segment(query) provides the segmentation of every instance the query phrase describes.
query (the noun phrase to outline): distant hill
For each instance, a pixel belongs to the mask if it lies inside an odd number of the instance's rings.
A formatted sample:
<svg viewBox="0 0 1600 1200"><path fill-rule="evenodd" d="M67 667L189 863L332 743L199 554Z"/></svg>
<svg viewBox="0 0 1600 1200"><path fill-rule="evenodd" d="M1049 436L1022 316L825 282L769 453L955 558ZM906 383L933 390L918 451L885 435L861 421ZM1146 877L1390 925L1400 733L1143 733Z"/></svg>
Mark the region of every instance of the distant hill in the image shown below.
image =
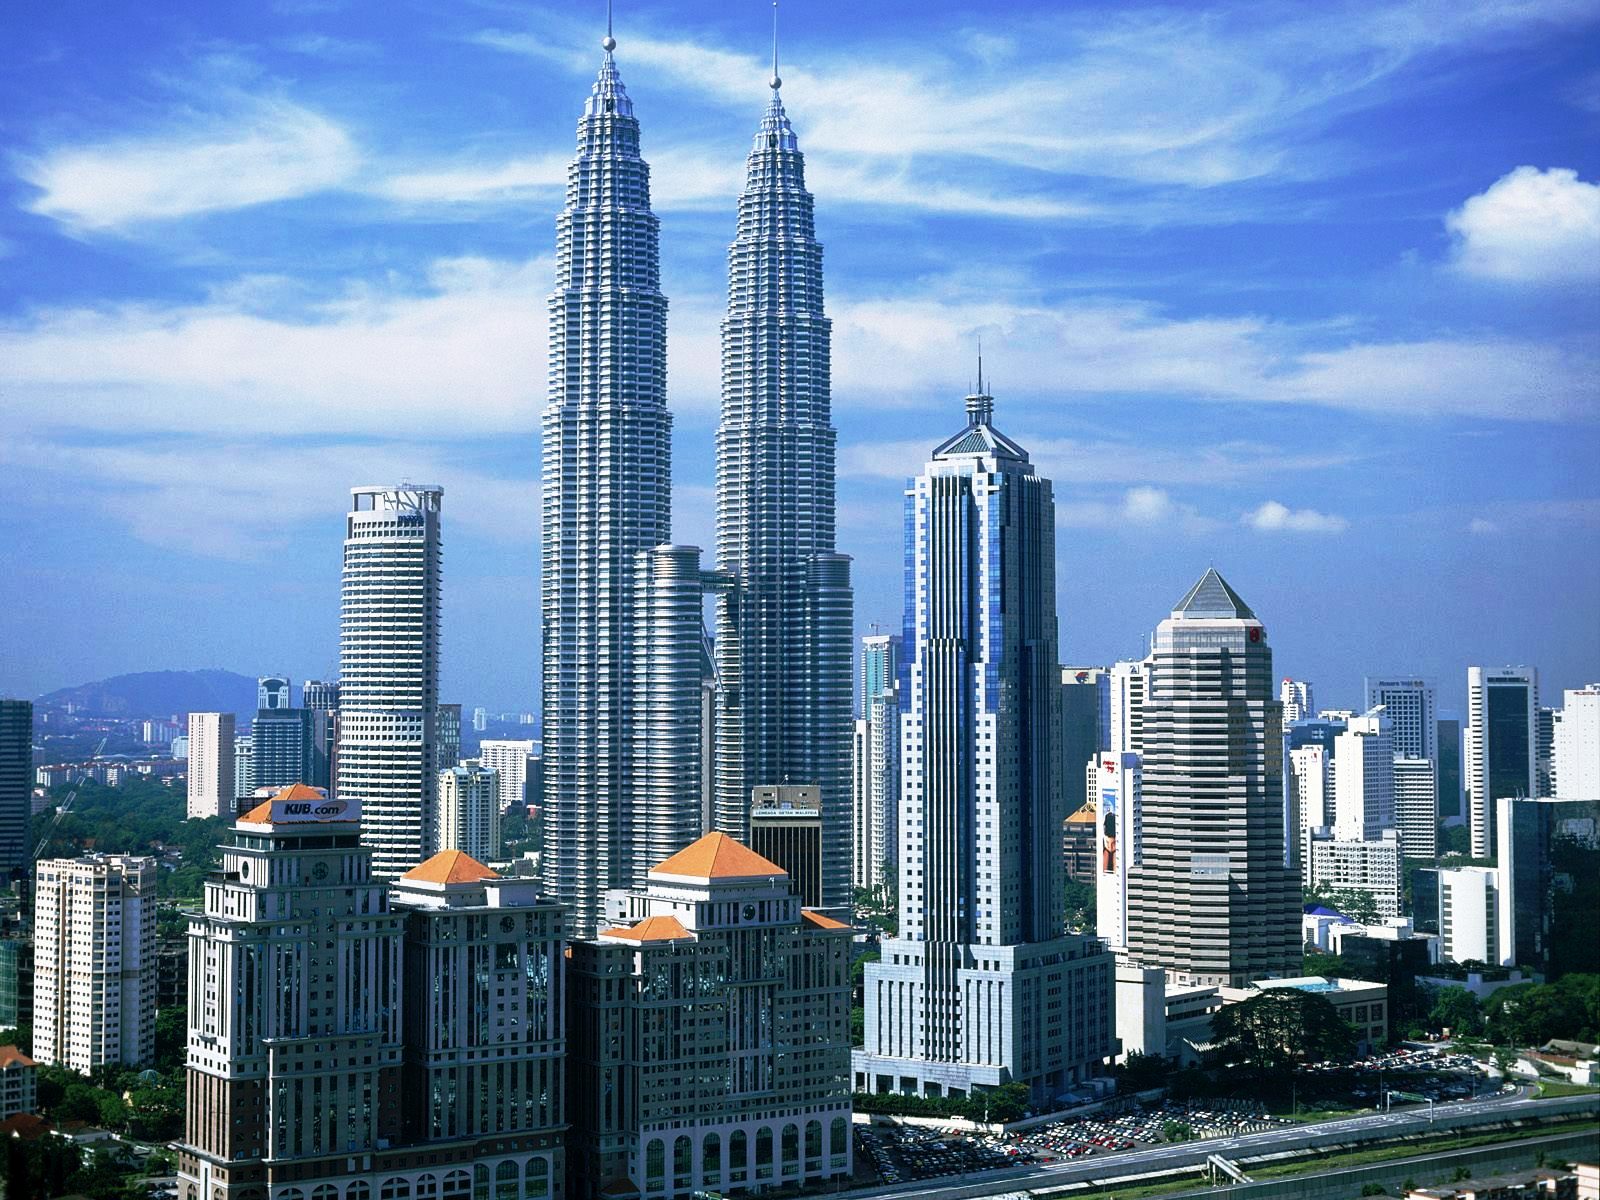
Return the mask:
<svg viewBox="0 0 1600 1200"><path fill-rule="evenodd" d="M257 702L257 679L219 669L193 671L156 671L120 675L109 679L54 691L38 698L39 705L73 706L80 712L92 715L130 718L163 717L195 711L231 712L253 718Z"/></svg>

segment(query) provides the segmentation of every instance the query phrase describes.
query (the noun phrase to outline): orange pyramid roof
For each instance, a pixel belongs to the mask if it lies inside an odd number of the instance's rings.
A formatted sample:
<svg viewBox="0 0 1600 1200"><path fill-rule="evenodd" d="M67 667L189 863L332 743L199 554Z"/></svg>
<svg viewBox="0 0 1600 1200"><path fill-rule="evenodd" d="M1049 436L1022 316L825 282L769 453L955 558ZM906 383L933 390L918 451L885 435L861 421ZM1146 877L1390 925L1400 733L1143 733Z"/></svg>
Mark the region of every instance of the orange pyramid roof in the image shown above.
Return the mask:
<svg viewBox="0 0 1600 1200"><path fill-rule="evenodd" d="M650 875L673 875L701 879L736 878L788 875L784 869L719 831L707 834L652 869Z"/></svg>
<svg viewBox="0 0 1600 1200"><path fill-rule="evenodd" d="M601 936L640 942L672 941L689 939L694 936L674 917L660 915L647 918L631 928L619 927L602 931Z"/></svg>
<svg viewBox="0 0 1600 1200"><path fill-rule="evenodd" d="M850 925L809 909L802 912L803 919L818 928L831 930L838 929L850 929Z"/></svg>
<svg viewBox="0 0 1600 1200"><path fill-rule="evenodd" d="M282 788L238 819L245 822L256 823L271 823L271 805L277 801L318 801L327 799L327 792L323 789L300 783L295 783Z"/></svg>
<svg viewBox="0 0 1600 1200"><path fill-rule="evenodd" d="M404 873L401 878L407 880L448 885L478 882L484 880L501 878L498 874L463 851L453 849L439 852L418 866Z"/></svg>
<svg viewBox="0 0 1600 1200"><path fill-rule="evenodd" d="M14 1066L31 1067L37 1064L19 1049L15 1044L11 1045L0 1046L0 1070Z"/></svg>
<svg viewBox="0 0 1600 1200"><path fill-rule="evenodd" d="M1093 823L1096 819L1096 806L1091 802L1086 802L1067 819L1068 823Z"/></svg>

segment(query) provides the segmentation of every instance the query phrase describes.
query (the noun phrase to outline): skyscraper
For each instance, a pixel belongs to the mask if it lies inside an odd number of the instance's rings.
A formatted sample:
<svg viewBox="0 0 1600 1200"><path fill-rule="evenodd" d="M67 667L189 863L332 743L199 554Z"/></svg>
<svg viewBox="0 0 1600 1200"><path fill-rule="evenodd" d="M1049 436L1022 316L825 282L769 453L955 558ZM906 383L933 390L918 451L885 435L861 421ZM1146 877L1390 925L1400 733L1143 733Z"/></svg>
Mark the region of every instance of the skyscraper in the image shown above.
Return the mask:
<svg viewBox="0 0 1600 1200"><path fill-rule="evenodd" d="M853 1058L858 1091L915 1091L926 1096L966 1096L1004 1082L1022 1082L1040 1100L1051 1099L1092 1073L1114 1048L1111 1024L1112 959L1095 938L1064 933L1060 695L1055 586L1055 518L1051 483L1036 472L1025 451L993 426L993 401L981 385L966 401L967 426L941 444L906 494L905 650L908 685L903 744L898 937L884 939L881 961L866 966L865 1045Z"/></svg>
<svg viewBox="0 0 1600 1200"><path fill-rule="evenodd" d="M1144 716L1141 861L1129 868L1129 955L1144 966L1162 966L1176 982L1237 987L1260 977L1297 974L1301 966L1300 891L1286 862L1280 703L1273 699L1271 651L1263 623L1213 568L1194 585L1156 630L1151 689Z"/></svg>
<svg viewBox="0 0 1600 1200"><path fill-rule="evenodd" d="M32 703L25 700L0 699L0 887L12 871L27 866L29 850L26 837L32 790Z"/></svg>
<svg viewBox="0 0 1600 1200"><path fill-rule="evenodd" d="M1305 681L1298 681L1287 677L1282 680L1280 690L1280 702L1283 708L1283 724L1287 725L1295 721L1315 716L1317 712L1314 702L1312 683Z"/></svg>
<svg viewBox="0 0 1600 1200"><path fill-rule="evenodd" d="M499 803L502 813L511 807L539 801L538 795L529 796L528 782L531 768L538 760L538 744L530 739L486 739L479 743L478 761L485 767L496 771L499 782Z"/></svg>
<svg viewBox="0 0 1600 1200"><path fill-rule="evenodd" d="M566 203L557 221L556 288L550 299L549 401L543 415L541 556L544 878L547 889L570 913L570 933L581 938L597 933L604 893L631 882L628 809L633 800L634 718L639 704L633 667L636 554L670 541L670 417L666 404L666 300L659 289L659 223L650 208L649 169L640 154L640 127L612 56L616 43L608 32L601 67L577 127L577 154L568 169Z"/></svg>
<svg viewBox="0 0 1600 1200"><path fill-rule="evenodd" d="M341 617L341 667L335 796L360 806L363 841L374 849L372 870L380 876L396 876L432 854L431 822L437 771L439 645L442 571L441 522L442 487L404 483L393 486L353 487L345 537Z"/></svg>
<svg viewBox="0 0 1600 1200"><path fill-rule="evenodd" d="M1111 687L1108 669L1100 667L1063 667L1061 671L1062 753L1063 758L1061 776L1064 793L1063 811L1069 816L1077 812L1089 797L1088 777L1101 750L1108 749Z"/></svg>
<svg viewBox="0 0 1600 1200"><path fill-rule="evenodd" d="M307 709L321 711L336 711L340 704L340 684L336 681L331 682L315 680L306 680L302 685L302 706Z"/></svg>
<svg viewBox="0 0 1600 1200"><path fill-rule="evenodd" d="M1426 680L1414 677L1370 677L1365 680L1366 704L1368 710L1381 705L1390 726L1394 757L1399 758L1418 758L1438 761L1437 718L1435 708L1435 688Z"/></svg>
<svg viewBox="0 0 1600 1200"><path fill-rule="evenodd" d="M722 327L723 365L722 412L717 434L716 524L718 564L735 582L718 603L716 647L722 691L717 734L716 826L736 838L748 839L748 797L757 785L816 784L822 796L824 908L847 909L851 883L851 684L852 598L848 558L835 553L835 432L831 424L830 323L823 309L822 248L815 238L812 197L805 189L803 157L783 106L775 61L771 97L747 161L747 184L739 200L736 237L729 251L729 304Z"/></svg>
<svg viewBox="0 0 1600 1200"><path fill-rule="evenodd" d="M234 713L189 713L188 718L187 802L186 814L188 818L209 818L234 815L236 798L235 729Z"/></svg>
<svg viewBox="0 0 1600 1200"><path fill-rule="evenodd" d="M862 638L860 656L861 719L856 723L854 826L853 881L856 887L875 888L884 883L886 867L896 854L900 789L901 661L901 635L873 635Z"/></svg>
<svg viewBox="0 0 1600 1200"><path fill-rule="evenodd" d="M438 772L436 814L434 824L436 849L440 851L459 850L482 862L498 860L503 852L498 775L494 770L480 765L458 765Z"/></svg>
<svg viewBox="0 0 1600 1200"><path fill-rule="evenodd" d="M286 675L258 677L258 691L257 710L268 710L289 709L292 705L292 687L290 679Z"/></svg>
<svg viewBox="0 0 1600 1200"><path fill-rule="evenodd" d="M1348 722L1346 730L1337 736L1335 755L1335 806L1333 833L1339 840L1358 841L1376 839L1382 829L1395 827L1393 744L1391 729L1386 713L1372 712Z"/></svg>
<svg viewBox="0 0 1600 1200"><path fill-rule="evenodd" d="M1494 802L1503 797L1530 797L1538 795L1536 775L1538 708L1538 670L1519 666L1491 668L1468 667L1468 724L1465 734L1465 778L1472 856L1482 858L1495 856Z"/></svg>
<svg viewBox="0 0 1600 1200"><path fill-rule="evenodd" d="M1151 671L1151 658L1144 659L1118 661L1110 669L1109 724L1109 742L1107 748L1115 752L1142 752L1145 707L1148 699Z"/></svg>
<svg viewBox="0 0 1600 1200"><path fill-rule="evenodd" d="M1438 806L1441 821L1446 824L1463 824L1465 818L1463 802L1463 741L1461 720L1456 717L1441 717L1436 724L1439 754L1437 774Z"/></svg>
<svg viewBox="0 0 1600 1200"><path fill-rule="evenodd" d="M1583 688L1564 692L1563 706L1554 725L1553 761L1558 797L1565 800L1600 800L1600 683L1590 683Z"/></svg>

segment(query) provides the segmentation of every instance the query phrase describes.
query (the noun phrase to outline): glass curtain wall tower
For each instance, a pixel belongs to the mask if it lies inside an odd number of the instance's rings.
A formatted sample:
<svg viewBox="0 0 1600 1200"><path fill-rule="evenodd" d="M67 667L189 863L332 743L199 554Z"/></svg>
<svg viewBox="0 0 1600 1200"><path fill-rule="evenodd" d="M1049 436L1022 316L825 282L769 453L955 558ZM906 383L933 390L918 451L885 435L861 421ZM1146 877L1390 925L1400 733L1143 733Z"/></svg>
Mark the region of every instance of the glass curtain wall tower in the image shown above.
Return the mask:
<svg viewBox="0 0 1600 1200"><path fill-rule="evenodd" d="M629 813L637 700L632 662L636 555L670 540L670 416L666 406L666 301L659 288L659 223L650 208L648 164L640 157L639 125L612 58L616 42L607 34L602 65L577 128L577 154L568 169L566 203L557 221L557 285L550 301L549 402L543 417L542 508L542 619L545 884L571 914L570 935L589 938L597 931L605 891L629 885Z"/></svg>
<svg viewBox="0 0 1600 1200"><path fill-rule="evenodd" d="M771 98L747 160L747 185L739 200L737 234L729 253L729 306L722 328L723 401L717 436L716 524L718 564L735 582L717 606L716 649L721 691L717 722L715 822L720 830L747 841L752 788L786 783L819 785L823 827L823 908L847 907L851 878L852 598L848 557L835 553L835 432L831 424L830 323L823 309L822 248L815 238L812 196L805 190L803 157L781 100L775 60Z"/></svg>

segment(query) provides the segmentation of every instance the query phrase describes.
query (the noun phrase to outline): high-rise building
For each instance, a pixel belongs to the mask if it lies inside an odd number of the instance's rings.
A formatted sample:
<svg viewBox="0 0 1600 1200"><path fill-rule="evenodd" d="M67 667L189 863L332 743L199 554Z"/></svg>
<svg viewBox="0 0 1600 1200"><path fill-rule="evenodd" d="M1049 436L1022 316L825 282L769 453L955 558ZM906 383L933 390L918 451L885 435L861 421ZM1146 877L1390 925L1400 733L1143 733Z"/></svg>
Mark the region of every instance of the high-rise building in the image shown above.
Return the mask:
<svg viewBox="0 0 1600 1200"><path fill-rule="evenodd" d="M703 609L703 586L699 547L663 545L641 552L636 560L633 672L638 701L633 730L633 777L636 796L624 814L631 862L629 882L634 889L644 888L649 870L705 832L702 822L702 732L701 728Z"/></svg>
<svg viewBox="0 0 1600 1200"><path fill-rule="evenodd" d="M87 855L79 858L40 860L35 871L33 1056L42 1063L63 1065L86 1075L102 1066L140 1066L150 1063L155 1051L156 975L155 957L157 860L119 855Z"/></svg>
<svg viewBox="0 0 1600 1200"><path fill-rule="evenodd" d="M1109 739L1111 687L1108 669L1100 667L1062 667L1061 672L1061 737L1063 800L1063 811L1069 815L1077 812L1088 800L1086 767L1108 746L1103 743Z"/></svg>
<svg viewBox="0 0 1600 1200"><path fill-rule="evenodd" d="M337 711L340 705L340 684L336 681L305 680L302 686L302 707L307 709L328 712Z"/></svg>
<svg viewBox="0 0 1600 1200"><path fill-rule="evenodd" d="M1557 794L1553 752L1556 711L1546 706L1540 706L1535 715L1536 722L1535 779L1536 797L1551 797Z"/></svg>
<svg viewBox="0 0 1600 1200"><path fill-rule="evenodd" d="M230 815L242 809L237 801L253 796L257 786L257 778L255 756L255 744L252 734L242 734L234 736L235 787L235 801L226 815Z"/></svg>
<svg viewBox="0 0 1600 1200"><path fill-rule="evenodd" d="M436 851L459 850L480 861L487 862L501 859L503 851L499 780L495 770L476 764L465 764L441 770L437 783L436 815L434 820Z"/></svg>
<svg viewBox="0 0 1600 1200"><path fill-rule="evenodd" d="M1380 920L1391 920L1402 915L1404 877L1402 846L1398 829L1388 828L1377 831L1371 837L1356 839L1313 835L1308 843L1307 872L1311 886L1366 893L1372 897Z"/></svg>
<svg viewBox="0 0 1600 1200"><path fill-rule="evenodd" d="M639 705L633 661L637 554L670 541L671 418L666 405L666 300L659 289L659 223L650 208L649 168L640 155L640 126L613 59L614 40L607 35L604 59L577 129L577 154L568 170L566 203L557 221L556 289L550 299L549 399L543 415L541 556L544 878L548 889L568 910L573 935L590 938L598 929L605 894L631 881L630 808L634 801L633 758Z"/></svg>
<svg viewBox="0 0 1600 1200"><path fill-rule="evenodd" d="M748 798L752 788L778 782L816 785L822 793L824 907L848 912L852 878L851 717L852 598L849 559L835 552L835 432L831 424L830 323L823 310L822 248L815 238L813 200L805 188L803 157L780 95L775 71L771 99L754 139L729 257L729 302L722 328L722 410L716 437L717 564L734 582L718 601L715 644L722 691L717 732L717 828L741 840L748 837Z"/></svg>
<svg viewBox="0 0 1600 1200"><path fill-rule="evenodd" d="M1141 762L1138 754L1103 752L1096 761L1096 873L1096 933L1114 953L1125 953L1128 945L1127 888L1129 864L1138 861L1142 828L1141 799Z"/></svg>
<svg viewBox="0 0 1600 1200"><path fill-rule="evenodd" d="M12 872L28 867L27 827L31 811L33 770L32 753L33 713L31 701L0 698L0 888Z"/></svg>
<svg viewBox="0 0 1600 1200"><path fill-rule="evenodd" d="M531 800L537 800L537 795L530 795L529 780L530 767L538 760L538 743L531 739L485 739L479 743L478 761L485 767L494 770L498 775L499 801L501 812L527 804Z"/></svg>
<svg viewBox="0 0 1600 1200"><path fill-rule="evenodd" d="M1600 800L1600 683L1591 683L1580 689L1564 691L1563 708L1557 713L1553 733L1553 765L1558 797L1564 800Z"/></svg>
<svg viewBox="0 0 1600 1200"><path fill-rule="evenodd" d="M1494 802L1503 797L1529 797L1538 795L1536 771L1537 759L1539 697L1537 669L1521 667L1486 668L1474 665L1468 668L1468 696L1469 716L1465 739L1465 776L1472 857L1491 858L1495 856Z"/></svg>
<svg viewBox="0 0 1600 1200"><path fill-rule="evenodd" d="M1115 752L1141 753L1143 741L1144 714L1149 692L1152 660L1148 657L1144 659L1119 661L1110 668L1109 727L1110 739L1107 748Z"/></svg>
<svg viewBox="0 0 1600 1200"><path fill-rule="evenodd" d="M803 907L781 868L719 832L708 834L649 872L646 890L634 900L639 919L572 946L569 970L569 1118L574 1200L629 1194L651 1199L817 1186L851 1177L849 1029L850 926Z"/></svg>
<svg viewBox="0 0 1600 1200"><path fill-rule="evenodd" d="M562 977L559 912L524 881L503 880L459 850L439 854L396 879L392 895L375 876L352 804L291 787L239 818L217 877L207 883L204 913L191 918L187 1124L179 1149L180 1194L187 1200L258 1200L315 1182L330 1197L427 1197L466 1200L478 1192L527 1198L561 1195Z"/></svg>
<svg viewBox="0 0 1600 1200"><path fill-rule="evenodd" d="M1427 680L1413 677L1370 677L1365 680L1366 706L1368 710L1381 706L1389 723L1395 757L1420 758L1435 761L1438 757L1437 724L1434 687Z"/></svg>
<svg viewBox="0 0 1600 1200"><path fill-rule="evenodd" d="M231 713L210 712L188 714L187 799L187 818L210 818L234 815L237 792L235 715Z"/></svg>
<svg viewBox="0 0 1600 1200"><path fill-rule="evenodd" d="M1492 966L1501 966L1503 941L1498 925L1500 874L1496 868L1471 866L1437 871L1440 960L1451 963L1476 962Z"/></svg>
<svg viewBox="0 0 1600 1200"><path fill-rule="evenodd" d="M341 656L335 796L360 807L363 840L373 848L372 870L381 877L399 875L432 852L431 819L438 766L438 691L442 561L441 538L442 487L407 484L353 487L351 511L347 514L341 612Z"/></svg>
<svg viewBox="0 0 1600 1200"><path fill-rule="evenodd" d="M1551 981L1569 973L1590 974L1600 972L1600 945L1594 935L1593 920L1600 907L1600 799L1562 800L1546 798L1502 798L1497 803L1499 861L1498 922L1505 961L1536 971Z"/></svg>
<svg viewBox="0 0 1600 1200"><path fill-rule="evenodd" d="M853 1056L857 1089L965 1097L1006 1082L1022 1083L1043 1103L1097 1072L1112 1052L1112 958L1096 938L1063 933L1060 681L1057 642L1054 508L1051 483L1036 472L1026 452L993 425L993 398L980 389L966 400L967 425L940 445L907 491L905 652L908 689L903 727L898 936L883 941L881 961L866 966L865 1046Z"/></svg>
<svg viewBox="0 0 1600 1200"><path fill-rule="evenodd" d="M475 732L482 732L487 729L488 721L488 716L487 709L482 706L474 707L472 718L472 726Z"/></svg>
<svg viewBox="0 0 1600 1200"><path fill-rule="evenodd" d="M257 711L287 709L292 708L292 683L287 675L258 677Z"/></svg>
<svg viewBox="0 0 1600 1200"><path fill-rule="evenodd" d="M1286 677L1281 682L1279 699L1283 712L1282 720L1285 725L1316 715L1317 711L1314 701L1312 683L1305 681L1299 681Z"/></svg>
<svg viewBox="0 0 1600 1200"><path fill-rule="evenodd" d="M1334 838L1345 841L1375 840L1382 830L1395 827L1394 758L1390 724L1385 714L1375 711L1351 720L1336 741L1334 775L1335 787Z"/></svg>
<svg viewBox="0 0 1600 1200"><path fill-rule="evenodd" d="M819 790L815 785L777 785L754 788L752 793L750 820L751 850L781 867L789 877L792 887L804 907L820 907L822 888L822 819Z"/></svg>
<svg viewBox="0 0 1600 1200"><path fill-rule="evenodd" d="M1259 978L1297 975L1301 967L1301 895L1286 857L1281 706L1273 697L1271 652L1264 624L1213 568L1194 585L1156 630L1152 680L1144 715L1141 861L1129 868L1129 957L1147 967L1164 967L1175 983L1240 987Z"/></svg>
<svg viewBox="0 0 1600 1200"><path fill-rule="evenodd" d="M1394 798L1396 822L1400 832L1405 857L1410 860L1431 861L1438 857L1438 829L1439 823L1438 794L1434 762L1425 758L1396 757L1393 761Z"/></svg>
<svg viewBox="0 0 1600 1200"><path fill-rule="evenodd" d="M304 708L276 708L259 710L251 728L253 768L253 785L249 794L258 788L280 788L300 783L325 789L330 789L326 741L319 737L319 726L325 727L325 714Z"/></svg>
<svg viewBox="0 0 1600 1200"><path fill-rule="evenodd" d="M872 635L862 638L860 661L861 718L855 725L853 825L854 829L853 880L855 887L874 888L882 884L895 853L900 789L901 663L901 635Z"/></svg>
<svg viewBox="0 0 1600 1200"><path fill-rule="evenodd" d="M1334 818L1334 797L1331 752L1321 744L1308 744L1289 750L1286 768L1288 804L1286 810L1286 821L1291 817L1298 830L1295 855L1304 885L1310 886L1310 839L1316 832L1331 831Z"/></svg>
<svg viewBox="0 0 1600 1200"><path fill-rule="evenodd" d="M1437 779L1440 820L1446 824L1460 824L1464 821L1463 782L1462 726L1459 718L1441 717L1436 724L1439 753L1437 769Z"/></svg>

